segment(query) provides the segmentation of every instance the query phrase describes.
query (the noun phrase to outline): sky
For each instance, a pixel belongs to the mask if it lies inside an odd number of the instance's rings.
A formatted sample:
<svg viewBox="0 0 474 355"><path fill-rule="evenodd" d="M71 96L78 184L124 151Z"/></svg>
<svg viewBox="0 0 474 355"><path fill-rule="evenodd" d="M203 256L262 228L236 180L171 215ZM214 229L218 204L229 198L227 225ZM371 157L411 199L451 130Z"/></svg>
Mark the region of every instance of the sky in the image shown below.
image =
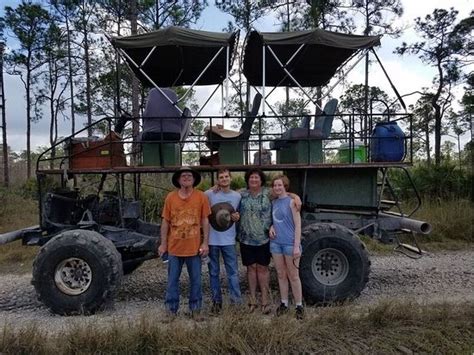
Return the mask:
<svg viewBox="0 0 474 355"><path fill-rule="evenodd" d="M423 17L431 12L436 8L448 9L452 6L459 11L458 20L468 16L473 7L471 0L436 0L424 1L402 0L404 11L402 18L396 23L407 29L401 38L395 39L383 37L377 53L387 71L401 95L407 94L425 87L430 87L432 78L435 74L435 69L422 64L416 56L407 56L401 57L393 53L396 47L401 45L403 41L410 43L420 40L413 29L415 17ZM8 142L11 149L18 152L26 149L26 120L24 90L19 78L4 73ZM193 28L211 31L221 31L226 25L230 18L212 5L213 1L209 0L211 6L205 9L201 18ZM46 118L32 125L32 132L31 143L34 151L39 146L48 146L49 124ZM379 86L392 96L394 95L383 73L374 65L371 69L369 86ZM278 31L279 25L274 18L265 17L254 23L254 28L263 31ZM353 83L363 83L363 62L361 62L348 79ZM60 120L59 125L59 135L68 135L71 129L69 120ZM10 6L15 7L20 1L6 0L1 0L0 16L3 16L4 6ZM198 103L204 98L211 89L207 88L197 93L196 99ZM413 104L418 97L415 95L405 98L407 104ZM459 87L457 98L459 100L462 94L461 87ZM218 105L210 103L209 110L213 110ZM76 127L82 126L83 118L76 125ZM7 37L7 45L13 42ZM464 142L468 139L466 135ZM208 112L214 114L218 112Z"/></svg>

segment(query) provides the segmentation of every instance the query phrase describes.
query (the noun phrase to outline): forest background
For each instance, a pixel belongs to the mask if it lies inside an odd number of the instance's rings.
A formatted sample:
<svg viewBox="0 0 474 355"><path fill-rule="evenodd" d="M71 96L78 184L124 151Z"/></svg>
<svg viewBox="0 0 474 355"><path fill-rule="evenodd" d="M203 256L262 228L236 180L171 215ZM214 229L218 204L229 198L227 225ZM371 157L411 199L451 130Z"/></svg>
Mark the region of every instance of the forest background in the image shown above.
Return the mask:
<svg viewBox="0 0 474 355"><path fill-rule="evenodd" d="M363 34L385 34L379 52L389 72L414 114L414 166L411 173L425 203L414 217L432 223L433 233L419 242L426 251L472 248L473 236L472 170L473 50L473 12L468 0L454 1L445 6L446 1L410 1L390 0L248 1L215 2L142 0L122 1L55 0L38 2L4 0L0 10L1 38L5 44L3 68L4 85L2 153L0 157L0 234L38 223L34 168L37 155L66 135L103 116L116 114L116 68L120 69L123 108L137 115L141 112L146 95L124 65L116 67L116 58L111 46L100 34L122 35L175 25L213 31L241 28L241 39L251 26L263 31L292 30L319 27L336 31ZM91 323L84 327L77 325L48 340L43 324L19 330L5 329L0 351L33 353L143 352L163 351L163 343L178 352L189 349L202 353L217 349L229 352L285 352L290 347L302 353L333 349L339 352L419 352L472 353L472 305L422 305L401 300L357 311L355 306L325 308L299 325L276 319L268 322L264 319L228 316L195 331L195 327L176 326L163 330L145 315L133 330L116 326L100 328ZM344 84L339 96L342 108L350 107L363 113L366 91L370 102L383 102L374 109L382 113L394 97L374 67L370 64L367 91L364 68ZM13 243L0 247L0 272L29 272L37 249ZM142 207L145 219L153 221L159 214L165 190L152 190L143 185ZM394 176L394 186L407 206L413 203L409 189L399 176ZM281 97L280 112L300 112L296 96L287 102ZM392 247L374 243L365 238L370 253L392 251ZM235 178L233 187L244 186L241 176ZM427 10L413 14L413 5ZM242 81L243 97L249 96ZM234 104L236 112L247 109ZM193 97L198 101L200 93L196 92Z"/></svg>
<svg viewBox="0 0 474 355"><path fill-rule="evenodd" d="M412 19L408 19L403 6L409 6L400 0L354 1L344 0L308 1L177 1L149 0L121 1L52 0L48 1L11 1L1 10L0 35L4 43L3 77L2 130L0 181L5 185L21 186L34 175L33 167L38 154L72 132L102 117L118 115L116 88L118 76L121 90L120 106L138 117L144 108L146 92L123 63L117 64L116 56L104 33L114 36L145 32L173 25L206 30L241 30L241 40L250 28L268 31L281 31L320 28L341 32L384 36L379 52L391 62L388 69L414 115L414 142L415 164L431 189L445 186L459 196L472 195L469 187L472 180L472 151L473 15L467 1L458 1L461 11L454 8L438 8ZM367 113L365 99L379 105L373 109L382 112L397 100L370 57L367 66L344 82L340 93L341 108ZM294 96L277 104L279 113L301 113L301 97ZM236 113L247 110L251 95L242 78L238 79L245 105L239 105L236 98L233 109ZM199 97L208 93L195 92L191 106L196 110ZM218 111L217 101L209 106ZM134 135L140 129L136 125Z"/></svg>

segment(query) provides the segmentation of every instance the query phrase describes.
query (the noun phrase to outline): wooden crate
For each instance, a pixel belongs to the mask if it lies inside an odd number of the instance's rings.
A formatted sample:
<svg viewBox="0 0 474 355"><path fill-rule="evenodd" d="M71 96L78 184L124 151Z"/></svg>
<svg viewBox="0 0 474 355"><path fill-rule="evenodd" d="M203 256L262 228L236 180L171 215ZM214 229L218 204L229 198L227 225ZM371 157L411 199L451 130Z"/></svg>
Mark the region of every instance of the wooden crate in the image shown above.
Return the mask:
<svg viewBox="0 0 474 355"><path fill-rule="evenodd" d="M127 165L123 145L119 136L114 132L112 132L102 139L97 140L76 138L71 140L69 147L70 160L69 161L69 168L74 170L81 169L95 169L119 167Z"/></svg>

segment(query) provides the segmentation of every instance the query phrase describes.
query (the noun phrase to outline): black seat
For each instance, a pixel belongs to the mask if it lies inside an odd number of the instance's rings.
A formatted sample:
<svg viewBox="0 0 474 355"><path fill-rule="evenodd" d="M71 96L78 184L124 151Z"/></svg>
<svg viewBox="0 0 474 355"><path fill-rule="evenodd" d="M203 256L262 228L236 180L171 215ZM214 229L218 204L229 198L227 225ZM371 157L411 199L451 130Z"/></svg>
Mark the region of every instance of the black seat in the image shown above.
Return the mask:
<svg viewBox="0 0 474 355"><path fill-rule="evenodd" d="M280 149L288 145L293 140L308 138L319 139L325 139L329 137L332 127L334 116L338 103L338 99L330 99L324 107L322 115L316 116L316 120L313 129L309 129L310 121L306 116L301 126L296 128L292 128L282 134L281 138L277 139L270 143L270 149Z"/></svg>

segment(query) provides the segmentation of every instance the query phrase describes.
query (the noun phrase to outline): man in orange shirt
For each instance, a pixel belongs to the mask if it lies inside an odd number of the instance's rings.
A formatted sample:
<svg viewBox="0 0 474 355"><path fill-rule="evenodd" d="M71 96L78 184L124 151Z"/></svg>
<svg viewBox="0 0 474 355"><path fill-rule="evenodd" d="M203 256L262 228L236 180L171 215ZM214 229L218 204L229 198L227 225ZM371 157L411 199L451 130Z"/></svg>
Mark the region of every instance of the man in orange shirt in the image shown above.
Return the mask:
<svg viewBox="0 0 474 355"><path fill-rule="evenodd" d="M192 318L199 316L202 305L201 272L201 258L207 256L209 249L208 245L209 227L208 217L211 213L208 200L205 194L201 191L194 189L199 183L201 179L199 173L188 167L183 167L172 175L172 184L178 188L167 195L162 213L161 236L161 243L158 249L160 257L168 252L168 279L165 304L168 311L173 315L177 314L179 306L179 280L183 265L186 264L190 281L189 306ZM201 237L201 226L203 236Z"/></svg>

